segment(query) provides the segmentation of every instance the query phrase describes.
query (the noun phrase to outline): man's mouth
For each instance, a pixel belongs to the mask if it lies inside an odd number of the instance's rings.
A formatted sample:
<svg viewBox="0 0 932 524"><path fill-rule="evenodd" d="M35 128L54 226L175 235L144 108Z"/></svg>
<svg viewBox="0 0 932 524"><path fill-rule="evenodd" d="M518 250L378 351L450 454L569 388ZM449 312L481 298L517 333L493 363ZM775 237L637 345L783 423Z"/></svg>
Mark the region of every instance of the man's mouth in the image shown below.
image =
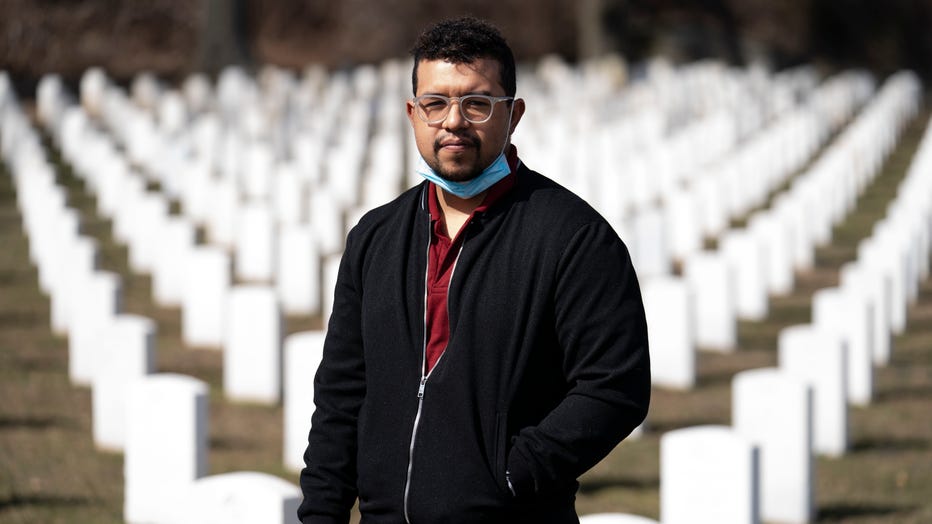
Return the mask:
<svg viewBox="0 0 932 524"><path fill-rule="evenodd" d="M462 138L451 139L440 141L437 150L441 149L453 152L457 152L464 151L468 149L477 147L474 140Z"/></svg>

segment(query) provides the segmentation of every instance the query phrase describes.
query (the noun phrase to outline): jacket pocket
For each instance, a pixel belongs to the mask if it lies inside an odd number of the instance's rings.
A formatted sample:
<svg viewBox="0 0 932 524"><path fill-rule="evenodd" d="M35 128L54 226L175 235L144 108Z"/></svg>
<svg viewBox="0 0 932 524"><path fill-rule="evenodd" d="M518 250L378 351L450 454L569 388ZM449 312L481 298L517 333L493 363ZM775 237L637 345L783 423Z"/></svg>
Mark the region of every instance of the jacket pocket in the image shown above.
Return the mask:
<svg viewBox="0 0 932 524"><path fill-rule="evenodd" d="M502 492L510 497L511 493L508 487L506 475L509 441L507 433L508 423L507 411L496 411L494 444L493 453L493 473L497 485Z"/></svg>

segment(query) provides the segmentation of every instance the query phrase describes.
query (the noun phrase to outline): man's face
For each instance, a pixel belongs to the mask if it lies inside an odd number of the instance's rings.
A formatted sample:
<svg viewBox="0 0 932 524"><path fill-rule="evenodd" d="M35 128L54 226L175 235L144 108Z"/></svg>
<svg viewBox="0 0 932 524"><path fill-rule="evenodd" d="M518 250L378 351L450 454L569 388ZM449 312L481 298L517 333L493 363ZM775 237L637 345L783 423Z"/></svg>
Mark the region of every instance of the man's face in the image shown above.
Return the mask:
<svg viewBox="0 0 932 524"><path fill-rule="evenodd" d="M480 124L471 123L463 118L457 102L451 103L449 113L443 121L433 124L426 123L417 116L413 102L407 102L407 113L413 129L418 150L429 166L440 176L451 181L461 182L473 179L492 163L500 153L524 112L524 102L519 99L510 104L506 102L497 103L489 120ZM478 59L470 63L456 64L441 60L422 60L418 65L418 85L414 87L416 95L437 94L449 97L457 97L469 94L479 94L493 96L507 96L500 82L500 66L497 61L489 59Z"/></svg>

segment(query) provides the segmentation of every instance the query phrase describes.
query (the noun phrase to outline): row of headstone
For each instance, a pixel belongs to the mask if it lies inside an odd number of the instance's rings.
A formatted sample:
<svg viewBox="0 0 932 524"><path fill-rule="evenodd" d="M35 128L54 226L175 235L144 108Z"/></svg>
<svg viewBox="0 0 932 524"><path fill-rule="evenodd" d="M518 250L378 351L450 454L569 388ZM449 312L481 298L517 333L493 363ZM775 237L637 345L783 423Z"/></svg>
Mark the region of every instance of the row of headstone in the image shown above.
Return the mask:
<svg viewBox="0 0 932 524"><path fill-rule="evenodd" d="M80 307L51 312L69 337L69 372L76 381L92 384L93 437L98 448L124 452L124 520L135 523L228 522L296 522L296 509L301 497L299 487L268 474L241 472L207 477L208 385L194 378L169 374L153 374L156 326L152 320L134 315L120 314L119 276L78 264L47 281L51 293L61 293L60 289L80 295ZM59 243L75 238L74 216L62 234L54 227L56 210L63 212L62 208L35 206L36 199L56 193L53 175L42 157L29 156L4 146L4 161L11 158L26 229L33 245L48 232L56 233ZM67 284L82 276L77 267L90 274L83 284ZM38 249L35 256L40 267L49 259ZM5 138L14 134L6 122L0 132ZM49 227L31 226L34 222L54 224ZM73 258L78 255L70 252L61 256ZM44 212L53 214L47 218L36 214ZM52 298L55 304L65 301Z"/></svg>
<svg viewBox="0 0 932 524"><path fill-rule="evenodd" d="M80 143L100 144L92 147L79 147L73 144L62 149L76 151L74 158L64 155L74 162L80 175L90 182L89 187L99 189L100 210L103 215L113 219L115 236L129 245L130 266L135 272L152 274L153 295L160 306L182 306L188 262L196 247L196 230L194 220L168 214L169 202L162 194L146 190L144 178L131 170L112 145L106 145L106 137L92 131L82 134L72 130L78 127L91 125L80 109L75 107L66 112L64 137L74 137ZM320 309L320 277L315 268L319 263L319 240L326 238L331 252L342 244L342 226L333 220L329 235L316 234L319 228L298 224L275 224L268 206L260 203L230 206L223 221L233 237L232 255L234 262L231 276L243 281L275 282L285 310L293 314L312 314ZM315 223L324 223L339 211L321 199L320 214ZM121 194L117 204L107 205L114 197ZM221 193L218 197L222 209L224 199ZM302 239L300 244L289 240Z"/></svg>
<svg viewBox="0 0 932 524"><path fill-rule="evenodd" d="M684 260L683 277L644 277L643 293L652 343L653 380L656 385L678 389L690 389L695 381L695 349L699 348L726 352L735 350L737 319L760 320L768 314L769 297L792 291L795 270L811 266L816 237L808 220L809 203L802 193L791 190L777 197L773 208L756 213L748 221L748 228L728 230L720 239L718 251L696 251ZM835 147L833 155L848 154L870 155L870 151L889 150L889 146L855 141L848 137L854 133L870 136L887 132L885 125L894 128L894 138L912 112L908 109L915 104L916 91L909 77L900 76L889 79L878 96L839 138L847 149ZM815 309L825 322L837 324L839 330L854 331L859 326L871 326L870 333L880 355L888 352L882 312L861 311L862 316L871 314L873 324L852 323L854 301L841 299L844 307L819 306ZM863 274L867 269L847 277L859 286L874 286L864 292L879 294L879 283ZM874 135L862 134L866 122L877 123ZM890 107L885 120L877 120L878 107ZM863 385L867 372L862 367L857 382ZM862 386L851 398L864 399ZM852 339L863 346L863 336ZM823 300L832 301L828 295Z"/></svg>
<svg viewBox="0 0 932 524"><path fill-rule="evenodd" d="M779 334L778 368L753 369L735 374L732 384L732 426L696 426L667 432L661 438L661 523L761 522L806 523L814 519L815 483L814 454L838 456L847 452L848 404L863 405L871 401L873 365L882 365L890 358L891 310L889 296L903 307L909 304L909 292L891 293L890 281L899 281L903 291L927 276L932 227L932 182L915 174L932 164L932 134L928 130L903 185L925 188L920 197L909 196L909 205L894 201L886 218L865 243L884 245L896 264L871 266L860 253L857 261L843 268L840 288L820 290L813 297L813 324L788 327ZM885 125L864 137L888 133L892 142L913 112L917 94L915 78L901 75L891 78L878 100L868 107L866 118L883 122L876 114L889 118ZM881 158L892 146L879 141L877 147L862 154ZM881 163L875 160L859 173L851 173L869 180ZM866 126L846 129L845 133L863 133ZM889 104L887 114L880 113L877 104ZM851 148L865 145L856 140L848 139ZM896 229L887 225L896 221Z"/></svg>
<svg viewBox="0 0 932 524"><path fill-rule="evenodd" d="M725 234L728 222L763 204L767 196L803 166L830 135L843 123L823 116L824 110L813 102L794 108L736 148L725 150L721 156L706 164L693 165L693 173L682 178L679 183L660 193L658 203L648 202L629 212L627 218L617 209L599 208L613 222L632 247L639 273L648 276L670 274L675 260L682 261L702 248L703 239ZM816 92L834 91L838 85L847 86L848 92L860 94L841 98L849 102L846 114L850 114L864 103L871 92L858 88L863 81L862 77L843 74L826 81ZM601 180L628 164L636 163L637 151L626 153L631 158L617 160L594 171L602 173ZM773 275L782 279L783 290L787 287L785 270L782 275ZM811 100L824 100L813 94ZM755 315L758 308L750 305Z"/></svg>

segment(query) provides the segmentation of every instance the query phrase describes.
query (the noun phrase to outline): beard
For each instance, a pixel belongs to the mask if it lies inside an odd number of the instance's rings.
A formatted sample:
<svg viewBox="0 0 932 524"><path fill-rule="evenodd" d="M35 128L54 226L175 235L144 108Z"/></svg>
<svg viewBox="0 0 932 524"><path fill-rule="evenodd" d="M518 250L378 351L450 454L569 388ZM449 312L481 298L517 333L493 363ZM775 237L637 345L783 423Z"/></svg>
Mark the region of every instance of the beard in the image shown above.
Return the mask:
<svg viewBox="0 0 932 524"><path fill-rule="evenodd" d="M446 168L439 158L439 153L441 148L441 144L440 140L435 140L433 148L434 155L430 160L424 159L438 176L448 181L455 182L467 182L479 176L487 166L481 166L477 163L481 152L481 144L478 139L471 137L460 137L460 139L469 141L474 149L473 156L474 160L471 166L467 165L466 157L461 160L452 160L447 162ZM451 163L459 169L449 169Z"/></svg>

